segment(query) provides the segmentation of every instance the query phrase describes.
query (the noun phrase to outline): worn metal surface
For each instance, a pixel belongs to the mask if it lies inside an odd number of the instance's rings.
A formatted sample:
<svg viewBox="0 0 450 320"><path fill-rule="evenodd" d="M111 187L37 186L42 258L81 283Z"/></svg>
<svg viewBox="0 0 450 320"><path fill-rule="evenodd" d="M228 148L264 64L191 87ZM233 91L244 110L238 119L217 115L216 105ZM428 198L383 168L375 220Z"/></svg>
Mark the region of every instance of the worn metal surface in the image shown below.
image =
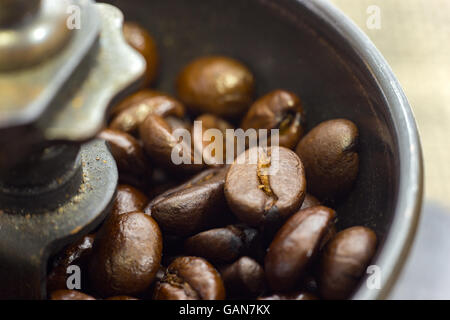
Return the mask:
<svg viewBox="0 0 450 320"><path fill-rule="evenodd" d="M109 210L116 188L118 177L117 167L103 140L95 140L83 146L74 166L76 173L65 184L68 188L63 186L52 190L36 194L31 198L27 197L27 208L20 207L25 199L15 198L10 198L8 208L4 208L2 200L0 207L0 299L41 299L46 297L45 286L47 260L49 256L83 235L91 231L102 221ZM59 205L56 209L41 212L41 205L42 201L52 199L52 205ZM12 206L13 201L18 203Z"/></svg>
<svg viewBox="0 0 450 320"><path fill-rule="evenodd" d="M249 66L256 76L257 94L261 95L271 90L281 88L293 91L301 96L307 113L307 120L309 128L324 120L341 117L354 121L360 129L360 172L355 188L345 203L338 205L339 228L355 225L367 225L375 230L381 242L374 262L383 268L382 290L369 290L363 285L356 293L355 298L372 299L385 297L400 270L411 243L419 214L422 196L422 169L421 148L413 116L403 92L385 60L364 34L347 18L333 7L328 1L320 0L244 0L238 1L176 0L144 1L111 0L110 2L123 10L128 19L140 22L157 38L161 54L164 58L158 88L173 93L175 77L184 65L198 56L209 54L223 54L237 58Z"/></svg>
<svg viewBox="0 0 450 320"><path fill-rule="evenodd" d="M76 73L66 87L74 88L73 83L80 83L74 91L63 90L61 95L56 98L48 113L36 125L43 130L44 138L48 141L56 140L73 141L81 141L89 139L99 132L105 121L105 115L112 98L118 96L131 85L139 80L145 68L145 59L128 45L125 40L122 32L123 20L123 14L116 8L106 4L98 4L102 27L100 35L98 47L82 66L81 73ZM71 98L67 100L68 94Z"/></svg>
<svg viewBox="0 0 450 320"><path fill-rule="evenodd" d="M23 69L10 72L0 72L0 113L0 129L27 124L39 118L75 70L92 47L97 38L100 28L100 23L97 11L91 0L84 1L78 0L74 0L74 3L80 6L82 13L80 16L83 28L70 32L73 33L69 43L56 55L50 59L43 62L32 68ZM4 32L9 33L5 30L0 32ZM67 29L64 25L63 29Z"/></svg>

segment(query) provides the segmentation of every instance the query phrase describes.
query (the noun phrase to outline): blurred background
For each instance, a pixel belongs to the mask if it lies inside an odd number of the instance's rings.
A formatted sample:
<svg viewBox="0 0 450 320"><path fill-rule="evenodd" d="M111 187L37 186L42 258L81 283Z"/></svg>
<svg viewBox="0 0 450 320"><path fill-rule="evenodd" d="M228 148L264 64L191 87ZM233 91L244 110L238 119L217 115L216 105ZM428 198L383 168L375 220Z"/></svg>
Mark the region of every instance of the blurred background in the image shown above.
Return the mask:
<svg viewBox="0 0 450 320"><path fill-rule="evenodd" d="M410 255L403 271L390 297L392 299L450 299L450 276L447 271L450 267L450 104L450 0L329 0L353 20L372 40L387 60L403 87L415 114L421 136L425 168L425 201L417 236Z"/></svg>

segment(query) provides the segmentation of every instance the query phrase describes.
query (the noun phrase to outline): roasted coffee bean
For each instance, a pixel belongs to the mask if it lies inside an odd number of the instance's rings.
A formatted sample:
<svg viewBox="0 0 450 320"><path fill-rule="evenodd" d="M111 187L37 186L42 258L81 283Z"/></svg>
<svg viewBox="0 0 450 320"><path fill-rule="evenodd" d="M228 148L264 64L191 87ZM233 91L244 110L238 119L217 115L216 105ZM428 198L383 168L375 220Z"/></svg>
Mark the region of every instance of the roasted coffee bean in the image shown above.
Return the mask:
<svg viewBox="0 0 450 320"><path fill-rule="evenodd" d="M110 120L116 117L120 113L125 110L141 103L145 103L145 100L151 98L158 96L164 96L168 97L168 95L160 91L149 89L142 89L128 96L112 107L112 108L109 112L109 118Z"/></svg>
<svg viewBox="0 0 450 320"><path fill-rule="evenodd" d="M224 267L220 269L228 298L239 299L245 299L254 298L263 293L266 287L264 270L258 262L248 257L242 257L232 264Z"/></svg>
<svg viewBox="0 0 450 320"><path fill-rule="evenodd" d="M78 291L74 290L59 290L52 292L50 295L50 300L97 300L93 297Z"/></svg>
<svg viewBox="0 0 450 320"><path fill-rule="evenodd" d="M321 204L319 200L315 197L307 193L301 207L301 209L305 209L316 206L320 206Z"/></svg>
<svg viewBox="0 0 450 320"><path fill-rule="evenodd" d="M319 250L324 237L333 224L336 217L335 213L331 208L320 206L310 208L301 210L290 218L283 226L276 235L267 252L265 259L265 269L269 285L273 290L285 292L293 289L306 274L307 269Z"/></svg>
<svg viewBox="0 0 450 320"><path fill-rule="evenodd" d="M175 137L172 133L172 129L168 123L161 117L153 114L150 114L140 126L140 135L147 153L155 163L164 168L183 173L192 173L200 171L205 166L202 164L195 164L194 152L191 143ZM173 158L173 152L175 155L176 151L180 157L180 163L176 163ZM181 149L176 149L177 144ZM187 161L183 161L186 157Z"/></svg>
<svg viewBox="0 0 450 320"><path fill-rule="evenodd" d="M145 212L153 217L158 223L164 231L170 234L182 236L189 235L199 232L215 225L224 219L224 211L226 211L226 205L223 190L227 168L215 168L206 170L202 172L180 186L169 190L152 200L146 208Z"/></svg>
<svg viewBox="0 0 450 320"><path fill-rule="evenodd" d="M113 296L115 297L110 297L105 300L140 300L138 299L133 297L127 296Z"/></svg>
<svg viewBox="0 0 450 320"><path fill-rule="evenodd" d="M357 177L359 166L359 157L357 152L358 140L358 130L355 124L348 120L340 119L326 121L320 124L311 130L300 142L296 149L297 154L299 155L305 167L307 182L308 180L308 191L322 200L336 200L348 193Z"/></svg>
<svg viewBox="0 0 450 320"><path fill-rule="evenodd" d="M159 57L155 40L153 38L142 26L136 23L132 22L125 22L124 24L123 31L125 39L129 44L143 56L147 64L142 86L145 87L149 85L154 83L157 75L159 64Z"/></svg>
<svg viewBox="0 0 450 320"><path fill-rule="evenodd" d="M318 280L321 296L326 299L343 299L348 298L356 286L366 269L375 252L377 242L377 238L374 232L368 228L358 226L343 230L336 235L327 245L321 257Z"/></svg>
<svg viewBox="0 0 450 320"><path fill-rule="evenodd" d="M164 277L156 286L154 295L154 299L159 300L221 300L225 299L225 289L220 275L214 267L203 258L186 256L175 259L168 267Z"/></svg>
<svg viewBox="0 0 450 320"><path fill-rule="evenodd" d="M203 114L194 120L201 122L202 128L202 134L197 134L194 132L192 132L192 136L194 141L194 146L202 146L203 150L203 159L206 164L224 164L226 160L226 129L233 129L232 125L226 121L212 114ZM219 130L223 138L222 141L215 141L217 135L212 131L212 137L204 139L204 134L211 129ZM205 148L212 144L213 146L217 146L218 150L213 149L209 151ZM217 163L214 161L215 156L218 159ZM221 156L215 153L218 152L222 152ZM220 144L223 146L220 148Z"/></svg>
<svg viewBox="0 0 450 320"><path fill-rule="evenodd" d="M97 234L89 267L89 277L95 291L105 297L117 295L136 295L146 290L154 279L160 265L162 253L162 237L158 225L151 217L140 212L135 212L119 215L113 215L106 221Z"/></svg>
<svg viewBox="0 0 450 320"><path fill-rule="evenodd" d="M67 247L53 260L52 266L47 278L47 291L50 292L67 289L67 278L70 274L66 273L69 266L74 265L84 269L91 254L95 236L91 234L83 237Z"/></svg>
<svg viewBox="0 0 450 320"><path fill-rule="evenodd" d="M231 58L216 56L198 58L184 68L178 78L177 85L177 91L179 97L193 113L211 113L223 117L233 117L241 115L246 112L252 101L254 89L254 78L250 70L241 63Z"/></svg>
<svg viewBox="0 0 450 320"><path fill-rule="evenodd" d="M251 107L242 121L241 126L242 130L247 130L251 128L256 129L265 129L269 130L274 129L279 129L279 145L291 149L295 148L303 134L304 130L304 113L301 101L295 94L284 90L275 90L257 100Z"/></svg>
<svg viewBox="0 0 450 320"><path fill-rule="evenodd" d="M296 154L290 150L282 147L275 149L271 146L266 152L261 148L250 149L240 155L231 166L227 174L224 191L229 206L241 221L254 226L277 223L284 220L299 209L305 197L306 181L302 163ZM267 169L271 166L278 169L272 172ZM257 154L257 160L252 158L251 153Z"/></svg>
<svg viewBox="0 0 450 320"><path fill-rule="evenodd" d="M146 184L150 178L152 172L150 163L146 156L140 143L132 136L120 131L108 129L104 129L98 136L100 138L105 140L109 144L111 152L117 164L120 175L120 180L126 183L130 183L138 186L142 186Z"/></svg>
<svg viewBox="0 0 450 320"><path fill-rule="evenodd" d="M127 185L119 185L117 189L117 193L113 204L112 215L119 215L125 213L134 212L138 211L142 212L150 200L146 197L143 193L137 189L131 186Z"/></svg>
<svg viewBox="0 0 450 320"><path fill-rule="evenodd" d="M297 292L299 293L281 294L274 294L270 296L257 298L259 299L257 300L318 300L318 297L313 294L306 292Z"/></svg>
<svg viewBox="0 0 450 320"><path fill-rule="evenodd" d="M184 247L186 254L190 255L203 257L211 262L220 264L233 262L241 256L245 255L256 254L257 252L258 245L260 245L260 238L256 229L246 227L242 225L230 225L224 228L217 228L202 232L189 238L185 242Z"/></svg>
<svg viewBox="0 0 450 320"><path fill-rule="evenodd" d="M136 137L139 133L139 128L149 114L154 114L163 117L173 116L179 118L183 118L185 115L185 109L183 105L172 97L162 94L156 95L144 93L142 94L147 97L140 99L135 98L137 102L135 103L129 103L129 106L114 117L110 124L110 128L113 129L118 130L132 134Z"/></svg>

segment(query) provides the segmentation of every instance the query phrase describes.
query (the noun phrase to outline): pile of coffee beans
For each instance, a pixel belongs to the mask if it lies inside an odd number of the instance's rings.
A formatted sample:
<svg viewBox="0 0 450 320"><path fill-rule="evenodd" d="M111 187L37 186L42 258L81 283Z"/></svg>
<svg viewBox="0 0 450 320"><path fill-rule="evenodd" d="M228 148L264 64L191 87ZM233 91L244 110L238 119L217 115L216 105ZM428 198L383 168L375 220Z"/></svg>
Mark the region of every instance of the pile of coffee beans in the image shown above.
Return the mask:
<svg viewBox="0 0 450 320"><path fill-rule="evenodd" d="M145 57L147 66L142 89L122 101L111 110L108 127L97 136L107 141L118 166L120 181L111 212L98 229L66 248L50 261L47 284L49 298L56 300L79 300L102 299L124 300L143 299L246 299L279 300L345 299L350 297L374 255L377 244L376 233L362 225L339 231L335 225L340 213L331 208L344 200L357 178L359 165L357 125L347 119L334 119L321 123L305 134L305 112L301 100L295 93L279 89L254 100L255 79L249 68L232 58L220 56L201 57L188 64L180 73L175 84L177 97L148 88L154 83L158 73L158 55L155 40L137 23L125 23L124 34L129 43ZM194 151L196 145L207 146L211 141L183 141L173 133L180 128L192 131L194 121L201 121L202 130L218 129L226 141L229 129L277 129L279 145L257 146L238 154L232 164L208 164L205 154L203 163L175 164L171 157L175 145L184 143L186 148ZM69 267L76 265L81 269L81 290L68 290ZM267 173L276 151L278 171ZM249 161L251 151L256 151L257 161Z"/></svg>

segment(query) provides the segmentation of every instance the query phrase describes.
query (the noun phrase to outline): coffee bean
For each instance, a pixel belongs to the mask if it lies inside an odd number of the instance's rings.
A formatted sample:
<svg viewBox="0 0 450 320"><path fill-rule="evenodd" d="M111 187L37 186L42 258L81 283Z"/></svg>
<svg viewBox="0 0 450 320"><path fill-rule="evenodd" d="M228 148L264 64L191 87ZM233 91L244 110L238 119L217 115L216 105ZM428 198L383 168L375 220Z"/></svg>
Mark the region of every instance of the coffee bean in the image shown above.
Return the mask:
<svg viewBox="0 0 450 320"><path fill-rule="evenodd" d="M220 269L223 281L224 282L228 298L239 299L247 299L254 298L263 293L266 287L264 270L258 262L248 257L242 257L232 264Z"/></svg>
<svg viewBox="0 0 450 320"><path fill-rule="evenodd" d="M179 141L172 133L172 129L168 123L161 117L153 114L150 114L140 126L140 135L144 145L145 150L152 160L155 163L164 168L184 173L192 173L200 171L205 166L202 164L194 164L194 153L192 149L192 144L185 141ZM172 153L177 145L181 145L181 149L178 154L183 157L186 153L189 163L183 162L179 164L176 164L173 159Z"/></svg>
<svg viewBox="0 0 450 320"><path fill-rule="evenodd" d="M229 263L234 261L243 255L256 254L255 250L259 244L260 238L257 230L240 225L231 225L224 228L217 228L202 232L187 239L184 245L185 252L189 255L200 256L214 263Z"/></svg>
<svg viewBox="0 0 450 320"><path fill-rule="evenodd" d="M48 275L47 280L47 291L50 292L67 289L67 278L70 274L66 273L69 266L74 265L78 266L82 271L86 266L87 262L92 252L92 248L95 236L91 234L83 237L67 247L57 256L53 260L51 264L51 270Z"/></svg>
<svg viewBox="0 0 450 320"><path fill-rule="evenodd" d="M358 140L358 130L355 124L348 120L340 119L326 121L320 124L311 130L300 142L295 151L300 157L305 167L307 182L308 180L308 191L322 200L336 200L348 193L357 177L359 166L359 157L357 152Z"/></svg>
<svg viewBox="0 0 450 320"><path fill-rule="evenodd" d="M270 286L273 290L285 292L293 289L306 274L307 269L319 250L324 236L326 235L328 230L333 224L336 216L334 211L330 208L319 206L301 210L290 218L283 226L276 235L267 252L265 259L265 269L268 281Z"/></svg>
<svg viewBox="0 0 450 320"><path fill-rule="evenodd" d="M252 226L257 226L275 223L284 220L300 208L305 195L306 182L302 163L296 154L288 149L281 147L276 150L272 147L265 152L262 148L248 150L240 155L231 166L226 177L225 188L225 196L230 207L240 220ZM268 168L271 164L278 166L278 170L269 176ZM257 151L257 161L252 164L251 153ZM271 154L278 150L278 159L272 159Z"/></svg>
<svg viewBox="0 0 450 320"><path fill-rule="evenodd" d="M233 117L238 116L246 112L252 101L254 86L254 78L250 70L241 63L231 58L216 56L198 58L186 66L179 75L177 83L177 91L179 97L193 113L212 113L221 117Z"/></svg>
<svg viewBox="0 0 450 320"><path fill-rule="evenodd" d="M327 245L321 257L318 280L321 296L326 299L343 299L348 298L356 286L359 280L364 273L375 252L377 241L375 233L371 230L365 227L358 226L343 230L336 235Z"/></svg>
<svg viewBox="0 0 450 320"><path fill-rule="evenodd" d="M225 289L220 275L214 267L203 258L186 256L175 259L168 267L164 277L161 281L157 283L154 295L154 299L159 300L221 300L225 299Z"/></svg>
<svg viewBox="0 0 450 320"><path fill-rule="evenodd" d="M134 212L120 215L113 215L106 221L99 231L94 245L92 257L89 267L89 277L95 291L105 297L116 295L136 295L146 290L154 279L160 265L162 250L162 237L158 226L152 218L140 212Z"/></svg>
<svg viewBox="0 0 450 320"><path fill-rule="evenodd" d="M109 144L111 152L117 164L120 176L120 180L125 183L130 183L141 187L147 183L151 176L152 169L149 161L146 156L140 143L131 135L115 130L105 129L97 136L100 138L105 140Z"/></svg>
<svg viewBox="0 0 450 320"><path fill-rule="evenodd" d="M144 103L148 99L158 96L162 96L169 97L168 95L160 91L149 89L142 89L126 97L118 103L112 107L109 113L109 118L110 120L116 117L120 113L125 110L131 107Z"/></svg>
<svg viewBox="0 0 450 320"><path fill-rule="evenodd" d="M112 215L119 215L124 213L140 211L142 212L149 201L147 197L143 193L137 189L131 186L127 185L119 185L117 189L117 193L113 204Z"/></svg>
<svg viewBox="0 0 450 320"><path fill-rule="evenodd" d="M50 300L97 300L93 297L78 291L74 290L59 290L52 292L50 295Z"/></svg>
<svg viewBox="0 0 450 320"><path fill-rule="evenodd" d="M318 300L318 297L313 294L306 292L296 292L298 293L282 294L274 294L270 296L257 298L259 299L257 300Z"/></svg>
<svg viewBox="0 0 450 320"><path fill-rule="evenodd" d="M256 129L279 129L279 145L287 148L292 149L297 145L304 132L303 126L305 121L303 108L300 99L293 93L283 90L275 90L257 100L251 107L242 121L241 126L242 130L247 130L251 128Z"/></svg>
<svg viewBox="0 0 450 320"><path fill-rule="evenodd" d="M144 93L145 98L139 99L136 98L137 103L129 103L128 107L119 113L113 119L110 124L110 128L116 130L126 132L135 136L139 135L139 128L149 114L154 114L163 117L173 116L179 118L183 118L185 115L185 108L180 102L169 96L162 94L156 95Z"/></svg>
<svg viewBox="0 0 450 320"><path fill-rule="evenodd" d="M153 84L156 78L159 65L159 57L155 40L153 38L142 26L136 23L132 22L125 22L123 28L124 37L129 44L143 56L146 62L146 70L144 76L142 87L145 87L151 84Z"/></svg>
<svg viewBox="0 0 450 320"><path fill-rule="evenodd" d="M169 234L184 236L193 234L206 229L223 220L226 209L226 205L223 190L227 168L216 168L205 170L180 186L169 190L152 200L144 211L156 220L163 230Z"/></svg>

